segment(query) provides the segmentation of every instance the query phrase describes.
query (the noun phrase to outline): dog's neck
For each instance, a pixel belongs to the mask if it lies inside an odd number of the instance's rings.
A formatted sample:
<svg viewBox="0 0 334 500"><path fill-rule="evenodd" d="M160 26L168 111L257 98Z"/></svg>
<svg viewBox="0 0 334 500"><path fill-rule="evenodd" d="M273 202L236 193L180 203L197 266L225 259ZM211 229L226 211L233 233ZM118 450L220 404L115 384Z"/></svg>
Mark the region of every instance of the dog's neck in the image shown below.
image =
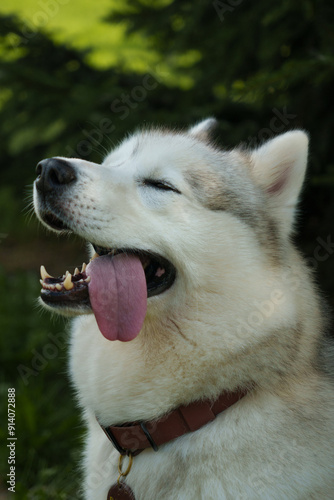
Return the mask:
<svg viewBox="0 0 334 500"><path fill-rule="evenodd" d="M235 404L248 393L248 390L241 390L233 392L223 392L215 401L209 400L196 401L186 406L181 406L159 419L154 421L144 422L136 422L125 424L121 426L101 426L110 441L121 455L137 455L149 447L158 452L158 447L187 433L196 431L208 423L214 420L216 416Z"/></svg>

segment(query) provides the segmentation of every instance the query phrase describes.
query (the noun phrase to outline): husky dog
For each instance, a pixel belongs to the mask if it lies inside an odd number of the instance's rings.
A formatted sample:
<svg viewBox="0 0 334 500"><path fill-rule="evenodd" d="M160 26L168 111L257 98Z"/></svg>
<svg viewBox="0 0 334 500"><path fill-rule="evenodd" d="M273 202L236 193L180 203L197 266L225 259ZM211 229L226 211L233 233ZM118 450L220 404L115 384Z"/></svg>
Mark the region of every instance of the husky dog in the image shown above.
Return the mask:
<svg viewBox="0 0 334 500"><path fill-rule="evenodd" d="M208 118L187 131L145 130L126 139L98 165L79 159L56 157L39 162L34 189L35 210L42 223L58 233L73 232L91 243L91 263L55 279L42 266L42 303L50 310L77 317L73 320L70 356L70 372L88 428L84 462L84 499L134 498L138 500L260 500L333 500L334 494L334 384L331 343L326 338L326 314L308 268L291 241L297 201L304 180L308 151L308 137L302 130L291 131L272 139L255 150L239 149L224 152L209 140L216 120ZM211 400L213 406L222 394L243 392L243 396L195 429L157 446L142 422L160 422L179 409ZM129 428L139 422L151 446L139 454L129 452L118 472L119 456L110 439L121 453L124 449L107 428L114 426ZM123 496L112 495L118 478ZM326 247L318 251L324 257Z"/></svg>

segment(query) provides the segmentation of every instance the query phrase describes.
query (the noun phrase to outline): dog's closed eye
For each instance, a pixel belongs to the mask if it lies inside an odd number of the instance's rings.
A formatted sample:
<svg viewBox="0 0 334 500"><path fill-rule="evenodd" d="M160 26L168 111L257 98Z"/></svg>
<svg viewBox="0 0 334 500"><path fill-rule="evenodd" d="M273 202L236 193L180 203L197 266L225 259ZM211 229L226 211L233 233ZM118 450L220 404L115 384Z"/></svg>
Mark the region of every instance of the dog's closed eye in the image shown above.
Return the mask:
<svg viewBox="0 0 334 500"><path fill-rule="evenodd" d="M181 194L181 192L173 185L169 182L164 180L149 179L145 179L142 181L142 185L165 191L172 191L176 193Z"/></svg>

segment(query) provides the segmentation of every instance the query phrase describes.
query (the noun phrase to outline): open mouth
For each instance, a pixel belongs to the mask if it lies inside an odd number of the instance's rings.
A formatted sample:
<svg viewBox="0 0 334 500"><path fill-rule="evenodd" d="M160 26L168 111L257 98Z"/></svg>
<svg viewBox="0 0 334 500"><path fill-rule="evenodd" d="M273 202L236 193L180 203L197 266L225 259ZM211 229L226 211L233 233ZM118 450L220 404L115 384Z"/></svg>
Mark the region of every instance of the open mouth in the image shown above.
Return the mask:
<svg viewBox="0 0 334 500"><path fill-rule="evenodd" d="M81 305L89 305L89 300L88 285L90 281L90 277L86 272L87 266L84 262L81 269L75 268L73 275L67 271L64 275L55 278L48 274L43 266L41 268L41 279L40 281L42 286L41 297L46 303L69 304L73 305L77 303ZM107 249L93 244L96 253L89 262L103 255L108 255L111 259L120 254L130 255L134 255L138 257L142 264L145 274L148 298L160 294L169 288L174 282L176 275L175 267L166 259L162 257L149 252L126 249L119 250Z"/></svg>
<svg viewBox="0 0 334 500"><path fill-rule="evenodd" d="M77 267L72 275L67 271L63 276L53 277L46 272L45 268L41 266L41 297L44 302L51 307L68 309L72 311L85 312L94 312L101 332L108 338L113 340L115 338L122 340L122 334L119 333L121 328L128 330L124 337L130 336L129 331L138 330L138 324L143 322L145 316L147 298L161 294L171 287L175 280L177 269L165 258L150 252L130 249L116 249L106 248L93 244L95 253L88 265L83 264L80 271Z"/></svg>

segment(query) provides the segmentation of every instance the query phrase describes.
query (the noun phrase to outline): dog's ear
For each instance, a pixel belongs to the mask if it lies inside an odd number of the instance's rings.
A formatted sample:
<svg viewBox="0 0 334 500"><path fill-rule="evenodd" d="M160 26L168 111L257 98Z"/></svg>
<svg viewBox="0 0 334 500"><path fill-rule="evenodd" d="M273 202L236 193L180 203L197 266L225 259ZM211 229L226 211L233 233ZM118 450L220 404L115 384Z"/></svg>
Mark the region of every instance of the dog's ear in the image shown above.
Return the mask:
<svg viewBox="0 0 334 500"><path fill-rule="evenodd" d="M292 231L293 225L295 208L298 201L298 197L304 180L307 163L308 149L308 137L306 133L300 130L288 132L270 140L257 149L251 152L252 168L252 172L256 181L265 191L269 196L269 200L272 207L274 217L281 222L281 228L286 236Z"/></svg>
<svg viewBox="0 0 334 500"><path fill-rule="evenodd" d="M210 136L213 131L217 126L218 125L218 121L214 118L208 118L204 120L191 127L188 131L188 132L191 136L195 137L200 140L204 141L208 141L210 138Z"/></svg>

